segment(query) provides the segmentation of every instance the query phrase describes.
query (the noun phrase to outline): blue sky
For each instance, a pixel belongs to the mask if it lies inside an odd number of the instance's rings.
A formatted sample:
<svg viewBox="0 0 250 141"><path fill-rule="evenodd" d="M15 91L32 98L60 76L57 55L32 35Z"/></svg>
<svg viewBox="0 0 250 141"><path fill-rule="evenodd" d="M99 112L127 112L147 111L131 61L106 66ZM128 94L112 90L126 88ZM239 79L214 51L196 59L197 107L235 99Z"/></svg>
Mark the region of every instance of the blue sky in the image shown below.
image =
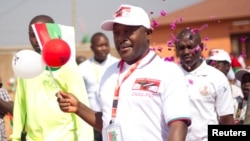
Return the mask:
<svg viewBox="0 0 250 141"><path fill-rule="evenodd" d="M76 36L76 43L79 43L83 37L84 34L89 34L89 37L96 32L101 31L108 35L111 43L113 46L113 41L111 32L102 31L99 26L101 22L108 19L112 19L113 12L118 8L120 4L130 4L139 6L145 9L148 13L153 12L153 17L157 17L162 9L169 13L202 1L203 0L1 0L0 11L0 20L1 24L0 29L0 47L15 46L24 46L29 45L28 34L28 25L30 20L35 16L39 14L45 14L49 15L54 18L56 22L62 24L71 26L75 26Z"/></svg>

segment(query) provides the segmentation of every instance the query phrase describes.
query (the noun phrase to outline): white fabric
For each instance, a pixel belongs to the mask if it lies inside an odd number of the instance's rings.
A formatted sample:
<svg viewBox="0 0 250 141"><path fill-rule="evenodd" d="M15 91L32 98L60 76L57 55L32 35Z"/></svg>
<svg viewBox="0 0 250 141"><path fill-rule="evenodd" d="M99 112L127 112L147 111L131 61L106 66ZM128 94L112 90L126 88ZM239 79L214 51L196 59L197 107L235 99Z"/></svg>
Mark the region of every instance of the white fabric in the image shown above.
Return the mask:
<svg viewBox="0 0 250 141"><path fill-rule="evenodd" d="M228 80L222 72L211 66L207 65L205 61L196 69L191 72L187 72L181 67L186 77L186 82L188 86L188 90L190 101L191 107L192 123L189 128L187 136L185 141L208 141L207 135L208 127L209 124L218 124L218 117L220 116L232 114L234 113L233 101L230 86Z"/></svg>
<svg viewBox="0 0 250 141"><path fill-rule="evenodd" d="M246 68L246 64L244 59L241 54L238 58L238 62L240 63L242 68L245 69Z"/></svg>
<svg viewBox="0 0 250 141"><path fill-rule="evenodd" d="M104 30L110 31L113 30L113 24L116 23L122 24L124 25L135 26L139 26L141 25L145 27L146 28L150 29L151 26L149 17L147 13L142 8L130 5L126 5L122 4L114 14L114 20L107 20L101 23L101 28Z"/></svg>
<svg viewBox="0 0 250 141"><path fill-rule="evenodd" d="M228 79L231 80L235 80L236 78L235 79L235 74L231 66L230 69L228 73L227 74Z"/></svg>
<svg viewBox="0 0 250 141"><path fill-rule="evenodd" d="M241 97L243 98L243 94L241 88L235 84L231 84L232 95L234 97L232 98Z"/></svg>
<svg viewBox="0 0 250 141"><path fill-rule="evenodd" d="M210 56L208 56L207 60L222 61L226 61L231 64L232 60L231 62L231 58L229 54L229 53L222 49L212 49L210 52ZM227 74L228 79L230 80L234 80L235 78L235 74L231 66L230 69L228 73Z"/></svg>
<svg viewBox="0 0 250 141"><path fill-rule="evenodd" d="M172 62L164 62L154 51L150 51L141 61L137 68L122 84L120 89L117 112L117 116L115 121L121 125L123 136L123 141L166 141L168 133L168 123L171 121L181 119L190 119L189 103L184 75L176 64ZM100 99L103 117L103 135L105 135L105 128L108 126L111 119L111 112L115 88L118 77L118 69L119 71L118 62L107 69L102 79L100 87ZM124 70L120 76L120 83L124 76L131 66L125 63ZM155 86L146 86L146 84L152 84ZM155 55L155 57L150 63L150 61ZM106 141L105 136L103 141Z"/></svg>
<svg viewBox="0 0 250 141"><path fill-rule="evenodd" d="M210 56L206 59L210 60L221 61L226 61L230 63L231 65L231 59L228 53L229 52L224 51L226 50L220 49L213 49L209 52L211 52Z"/></svg>
<svg viewBox="0 0 250 141"><path fill-rule="evenodd" d="M99 84L102 76L105 70L112 64L119 61L119 59L109 54L104 62L100 63L96 61L95 61L94 57L92 57L79 64L79 67L81 75L82 76L85 83L86 91L87 89L88 98L90 103L90 107L94 110L96 111L100 111L100 107L99 100L97 93L99 88Z"/></svg>
<svg viewBox="0 0 250 141"><path fill-rule="evenodd" d="M234 106L234 119L235 119L237 112L239 101L241 98L242 100L244 96L240 87L234 84L231 84L232 96L233 96Z"/></svg>

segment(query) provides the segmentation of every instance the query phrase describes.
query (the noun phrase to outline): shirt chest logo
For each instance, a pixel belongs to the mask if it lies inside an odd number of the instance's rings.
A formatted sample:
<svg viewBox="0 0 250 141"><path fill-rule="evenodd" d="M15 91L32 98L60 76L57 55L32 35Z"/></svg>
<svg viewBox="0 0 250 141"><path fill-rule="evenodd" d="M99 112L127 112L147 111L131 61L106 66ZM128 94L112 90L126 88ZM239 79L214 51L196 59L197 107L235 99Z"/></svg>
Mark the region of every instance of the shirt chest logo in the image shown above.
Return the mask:
<svg viewBox="0 0 250 141"><path fill-rule="evenodd" d="M199 91L201 95L205 96L209 95L210 91L210 90L209 86L205 86L207 85L200 87Z"/></svg>
<svg viewBox="0 0 250 141"><path fill-rule="evenodd" d="M137 78L134 83L132 89L133 90L149 91L153 93L157 93L159 88L160 82L160 80L145 78Z"/></svg>

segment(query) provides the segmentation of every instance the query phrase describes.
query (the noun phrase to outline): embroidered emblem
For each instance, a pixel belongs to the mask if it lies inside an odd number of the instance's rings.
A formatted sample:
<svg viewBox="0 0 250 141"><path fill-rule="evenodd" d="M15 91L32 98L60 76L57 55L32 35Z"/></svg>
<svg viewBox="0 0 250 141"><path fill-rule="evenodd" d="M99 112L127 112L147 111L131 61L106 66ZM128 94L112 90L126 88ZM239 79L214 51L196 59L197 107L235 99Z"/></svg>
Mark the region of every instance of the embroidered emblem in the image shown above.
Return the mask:
<svg viewBox="0 0 250 141"><path fill-rule="evenodd" d="M130 12L131 8L129 7L120 7L119 10L116 11L114 17L129 17Z"/></svg>
<svg viewBox="0 0 250 141"><path fill-rule="evenodd" d="M208 86L204 86L199 89L201 95L205 96L209 95L210 91L209 87Z"/></svg>
<svg viewBox="0 0 250 141"><path fill-rule="evenodd" d="M137 80L136 78L134 85L133 83L133 88L131 89L136 90L151 91L151 92L156 93L158 92L158 89L160 84L160 80L153 79L143 78L138 78Z"/></svg>

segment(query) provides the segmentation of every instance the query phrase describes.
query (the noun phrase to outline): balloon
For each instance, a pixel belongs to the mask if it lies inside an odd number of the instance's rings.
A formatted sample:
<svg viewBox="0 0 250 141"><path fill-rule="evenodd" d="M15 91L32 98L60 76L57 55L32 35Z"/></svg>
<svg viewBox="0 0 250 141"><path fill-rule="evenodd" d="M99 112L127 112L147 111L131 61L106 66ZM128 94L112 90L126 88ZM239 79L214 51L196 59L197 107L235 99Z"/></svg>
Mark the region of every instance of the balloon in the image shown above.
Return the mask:
<svg viewBox="0 0 250 141"><path fill-rule="evenodd" d="M12 68L15 74L20 77L25 79L32 78L39 75L44 71L45 67L45 65L40 54L32 50L22 50L18 52L17 52L12 59Z"/></svg>
<svg viewBox="0 0 250 141"><path fill-rule="evenodd" d="M71 52L69 45L63 40L61 39L51 39L45 44L42 50L42 56L43 60L47 66L52 67L60 67L67 63L70 58Z"/></svg>

